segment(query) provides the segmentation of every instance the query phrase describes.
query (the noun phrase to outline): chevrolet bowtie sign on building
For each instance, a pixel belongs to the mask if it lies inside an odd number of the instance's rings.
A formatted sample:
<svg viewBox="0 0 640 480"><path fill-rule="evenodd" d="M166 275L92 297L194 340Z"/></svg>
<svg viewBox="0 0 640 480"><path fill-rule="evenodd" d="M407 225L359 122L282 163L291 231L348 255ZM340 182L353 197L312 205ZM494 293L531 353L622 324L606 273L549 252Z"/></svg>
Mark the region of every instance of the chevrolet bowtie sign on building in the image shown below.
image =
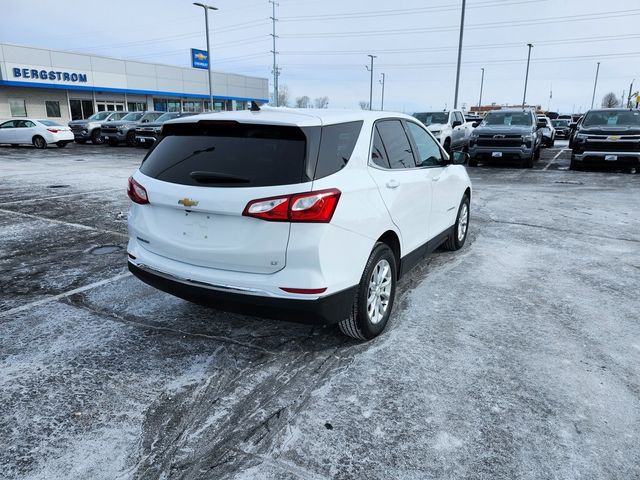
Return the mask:
<svg viewBox="0 0 640 480"><path fill-rule="evenodd" d="M191 48L192 68L209 69L209 57L208 52L204 50L195 49Z"/></svg>

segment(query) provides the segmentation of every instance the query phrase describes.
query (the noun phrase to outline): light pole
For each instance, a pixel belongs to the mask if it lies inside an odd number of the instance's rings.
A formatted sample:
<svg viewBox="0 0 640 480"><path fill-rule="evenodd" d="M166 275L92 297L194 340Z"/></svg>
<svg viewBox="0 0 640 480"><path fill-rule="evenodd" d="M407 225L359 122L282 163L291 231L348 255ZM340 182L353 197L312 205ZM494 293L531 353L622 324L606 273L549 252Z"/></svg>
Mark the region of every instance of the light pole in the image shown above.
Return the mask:
<svg viewBox="0 0 640 480"><path fill-rule="evenodd" d="M597 62L597 67L594 84L593 94L592 96L591 109L593 109L595 98L597 85L598 79L600 62Z"/></svg>
<svg viewBox="0 0 640 480"><path fill-rule="evenodd" d="M481 78L480 94L479 98L478 107L481 107L482 101L483 86L485 69L483 68L481 68L482 73Z"/></svg>
<svg viewBox="0 0 640 480"><path fill-rule="evenodd" d="M214 110L212 89L211 68L211 54L209 33L208 14L208 10L218 10L218 8L201 3L192 3L197 6L203 7L205 15L205 23L206 35L207 49L208 77L209 90L210 108L212 112Z"/></svg>
<svg viewBox="0 0 640 480"><path fill-rule="evenodd" d="M457 66L456 79L454 102L454 109L457 109L458 100L459 86L461 63L462 47L463 41L464 23L466 3L466 0L462 0L461 18L460 25Z"/></svg>
<svg viewBox="0 0 640 480"><path fill-rule="evenodd" d="M381 111L385 110L384 109L384 103L385 83L385 73L381 73L381 78L380 82L382 86L381 105Z"/></svg>
<svg viewBox="0 0 640 480"><path fill-rule="evenodd" d="M528 54L526 72L523 99L522 106L523 110L526 104L526 96L528 80L529 68L530 62L531 50L533 46L533 44L527 44L528 48Z"/></svg>
<svg viewBox="0 0 640 480"><path fill-rule="evenodd" d="M374 63L374 59L378 57L377 56L369 54L368 57L370 57L370 65L372 66L366 66L366 68L370 73L370 95L369 110L372 110L373 87Z"/></svg>

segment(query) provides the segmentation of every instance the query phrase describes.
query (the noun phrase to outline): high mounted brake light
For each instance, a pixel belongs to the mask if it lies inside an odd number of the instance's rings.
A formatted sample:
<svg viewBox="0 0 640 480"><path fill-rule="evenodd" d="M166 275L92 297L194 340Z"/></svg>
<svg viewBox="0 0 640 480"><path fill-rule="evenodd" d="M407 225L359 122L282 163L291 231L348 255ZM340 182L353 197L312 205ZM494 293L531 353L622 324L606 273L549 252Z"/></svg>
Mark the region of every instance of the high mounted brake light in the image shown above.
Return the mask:
<svg viewBox="0 0 640 480"><path fill-rule="evenodd" d="M341 193L337 188L290 195L258 199L249 202L243 211L243 215L269 221L278 221L300 223L329 223L336 209Z"/></svg>

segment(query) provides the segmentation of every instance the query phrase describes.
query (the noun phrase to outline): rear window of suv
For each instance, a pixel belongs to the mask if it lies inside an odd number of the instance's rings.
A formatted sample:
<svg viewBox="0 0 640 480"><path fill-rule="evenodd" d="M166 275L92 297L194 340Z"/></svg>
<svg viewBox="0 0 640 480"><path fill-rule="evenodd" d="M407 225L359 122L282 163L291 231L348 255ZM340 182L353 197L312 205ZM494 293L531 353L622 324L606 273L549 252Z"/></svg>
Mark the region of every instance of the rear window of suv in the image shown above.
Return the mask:
<svg viewBox="0 0 640 480"><path fill-rule="evenodd" d="M303 127L251 124L240 123L233 121L201 121L196 123L179 123L165 124L162 138L147 155L139 169L143 174L159 180L183 185L225 187L249 187L272 186L303 183L335 173L346 165L352 153L363 122L355 122L319 127Z"/></svg>

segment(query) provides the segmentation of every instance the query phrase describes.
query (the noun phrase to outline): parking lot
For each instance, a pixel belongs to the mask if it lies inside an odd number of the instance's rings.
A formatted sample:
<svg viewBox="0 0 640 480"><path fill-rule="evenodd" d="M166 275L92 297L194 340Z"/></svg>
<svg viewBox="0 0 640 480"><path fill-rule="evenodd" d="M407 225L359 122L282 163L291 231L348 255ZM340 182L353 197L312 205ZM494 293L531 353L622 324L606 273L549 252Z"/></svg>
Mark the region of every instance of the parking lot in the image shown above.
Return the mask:
<svg viewBox="0 0 640 480"><path fill-rule="evenodd" d="M400 297L386 333L369 343L352 342L333 327L320 328L224 313L187 303L146 286L128 273L126 266L126 181L146 151L125 147L69 145L66 149L0 148L0 440L0 477L11 479L89 478L378 479L627 479L640 478L640 323L638 301L640 278L640 176L613 171L569 172L569 153L563 140L554 148L545 150L532 170L489 165L468 169L474 185L470 239L457 255L440 249L401 282Z"/></svg>

